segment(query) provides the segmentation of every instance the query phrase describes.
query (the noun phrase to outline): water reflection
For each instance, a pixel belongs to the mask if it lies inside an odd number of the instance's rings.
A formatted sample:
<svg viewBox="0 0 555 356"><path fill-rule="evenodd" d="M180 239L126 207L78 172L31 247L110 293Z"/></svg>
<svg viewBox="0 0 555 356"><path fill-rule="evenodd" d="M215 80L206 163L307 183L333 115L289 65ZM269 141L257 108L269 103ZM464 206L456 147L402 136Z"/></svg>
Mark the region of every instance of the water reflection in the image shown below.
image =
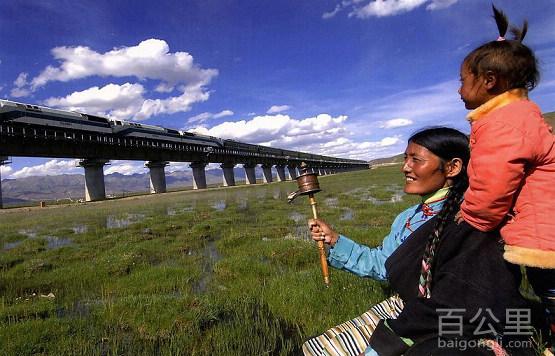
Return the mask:
<svg viewBox="0 0 555 356"><path fill-rule="evenodd" d="M73 244L73 240L68 238L61 238L54 236L45 236L46 241L47 239L47 244L46 248L49 249L53 249L60 248L66 246L72 245Z"/></svg>
<svg viewBox="0 0 555 356"><path fill-rule="evenodd" d="M324 204L328 206L328 207L337 208L338 206L338 198L327 198L324 200Z"/></svg>
<svg viewBox="0 0 555 356"><path fill-rule="evenodd" d="M311 235L307 225L305 224L303 225L297 225L293 227L292 228L292 232L291 232L284 236L284 239L291 240L312 241Z"/></svg>
<svg viewBox="0 0 555 356"><path fill-rule="evenodd" d="M391 185L386 188L387 193L388 191L392 195L388 198L378 198L372 195L373 187L367 189L363 188L358 188L345 193L350 195L359 197L359 199L364 201L368 201L375 205L381 205L386 204L397 203L402 202L405 194L402 187L395 185Z"/></svg>
<svg viewBox="0 0 555 356"><path fill-rule="evenodd" d="M391 203L395 203L402 202L403 200L404 193L394 193L391 197L390 199L378 199L374 197L369 195L366 199L375 205L381 205Z"/></svg>
<svg viewBox="0 0 555 356"><path fill-rule="evenodd" d="M203 265L201 278L192 286L193 293L198 294L202 294L206 292L209 283L212 278L214 264L215 265L222 257L216 247L214 239L208 239L205 244L203 252Z"/></svg>
<svg viewBox="0 0 555 356"><path fill-rule="evenodd" d="M222 211L226 209L227 205L225 200L216 200L212 205L212 207L218 211Z"/></svg>
<svg viewBox="0 0 555 356"><path fill-rule="evenodd" d="M304 215L300 213L294 211L290 213L289 214L289 218L297 223L303 222L307 220L307 217Z"/></svg>
<svg viewBox="0 0 555 356"><path fill-rule="evenodd" d="M279 188L275 188L273 191L273 192L272 196L274 200L283 200L286 198L286 194Z"/></svg>
<svg viewBox="0 0 555 356"><path fill-rule="evenodd" d="M82 234L87 232L88 228L86 225L75 225L77 226L73 226L72 229L75 235L76 234Z"/></svg>
<svg viewBox="0 0 555 356"><path fill-rule="evenodd" d="M166 211L166 215L171 216L175 216L176 214L176 209L172 207L167 207Z"/></svg>
<svg viewBox="0 0 555 356"><path fill-rule="evenodd" d="M61 306L56 309L56 316L59 318L81 318L86 317L90 315L91 309L93 306L97 306L103 303L99 300L95 300L87 301L83 300L74 302L72 306Z"/></svg>
<svg viewBox="0 0 555 356"><path fill-rule="evenodd" d="M129 213L123 217L113 216L115 215L110 215L106 217L106 228L110 229L115 228L122 228L127 227L132 224L144 219L146 214L133 214Z"/></svg>
<svg viewBox="0 0 555 356"><path fill-rule="evenodd" d="M18 241L5 243L3 247L3 250L9 250L15 248L21 244L24 240L20 240Z"/></svg>
<svg viewBox="0 0 555 356"><path fill-rule="evenodd" d="M237 199L237 205L238 209L243 210L247 209L248 207L248 200L243 198L239 198L241 199Z"/></svg>
<svg viewBox="0 0 555 356"><path fill-rule="evenodd" d="M18 233L25 236L29 238L36 238L37 236L37 232L36 230L26 229L22 229L24 230L19 230Z"/></svg>
<svg viewBox="0 0 555 356"><path fill-rule="evenodd" d="M354 216L354 212L352 209L348 208L344 208L343 210L343 214L341 215L340 220L346 221L344 220L348 220L347 221L353 220Z"/></svg>
<svg viewBox="0 0 555 356"><path fill-rule="evenodd" d="M47 243L46 249L54 249L74 244L73 243L73 240L68 238L61 238L54 236L43 236ZM10 250L15 248L22 244L25 241L31 239L36 239L37 237L36 233L32 233L27 235L27 239L20 240L12 242L5 243L2 250Z"/></svg>

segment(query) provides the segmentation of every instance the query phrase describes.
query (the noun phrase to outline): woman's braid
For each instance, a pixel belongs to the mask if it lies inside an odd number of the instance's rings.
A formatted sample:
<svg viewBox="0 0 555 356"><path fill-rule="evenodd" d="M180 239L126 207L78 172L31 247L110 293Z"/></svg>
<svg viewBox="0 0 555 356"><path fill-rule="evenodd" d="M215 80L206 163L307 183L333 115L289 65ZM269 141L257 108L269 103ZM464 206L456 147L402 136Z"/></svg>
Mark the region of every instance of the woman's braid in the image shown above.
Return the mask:
<svg viewBox="0 0 555 356"><path fill-rule="evenodd" d="M436 218L435 226L432 232L429 236L422 260L421 273L419 281L419 296L427 298L431 297L432 272L434 260L438 245L441 239L443 231L448 222L453 219L455 215L459 210L465 192L468 186L468 179L466 174L459 174L453 184L450 188L443 206Z"/></svg>

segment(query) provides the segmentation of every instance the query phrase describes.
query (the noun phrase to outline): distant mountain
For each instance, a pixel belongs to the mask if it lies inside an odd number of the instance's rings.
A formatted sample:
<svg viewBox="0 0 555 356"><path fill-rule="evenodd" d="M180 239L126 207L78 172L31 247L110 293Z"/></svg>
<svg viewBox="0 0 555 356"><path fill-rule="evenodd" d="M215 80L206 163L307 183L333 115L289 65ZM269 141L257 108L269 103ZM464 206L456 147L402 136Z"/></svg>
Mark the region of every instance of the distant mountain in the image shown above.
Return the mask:
<svg viewBox="0 0 555 356"><path fill-rule="evenodd" d="M402 163L404 159L404 154L400 154L390 157L382 158L371 160L369 161L369 165L372 166L388 164L391 164Z"/></svg>
<svg viewBox="0 0 555 356"><path fill-rule="evenodd" d="M78 174L65 174L49 176L36 176L17 179L4 179L1 186L4 205L17 205L28 202L84 199L85 192L84 185L84 175ZM105 187L107 195L122 196L130 193L145 192L150 191L149 173L126 175L118 173L105 175ZM192 172L188 171L166 172L166 182L168 189L175 189L192 187ZM218 169L206 170L207 184L217 184L222 183L222 171ZM244 170L240 168L235 168L235 176L238 181L244 180Z"/></svg>
<svg viewBox="0 0 555 356"><path fill-rule="evenodd" d="M554 130L555 130L555 112L550 112L552 113L547 113L543 114L544 118L546 119L547 123L551 125Z"/></svg>

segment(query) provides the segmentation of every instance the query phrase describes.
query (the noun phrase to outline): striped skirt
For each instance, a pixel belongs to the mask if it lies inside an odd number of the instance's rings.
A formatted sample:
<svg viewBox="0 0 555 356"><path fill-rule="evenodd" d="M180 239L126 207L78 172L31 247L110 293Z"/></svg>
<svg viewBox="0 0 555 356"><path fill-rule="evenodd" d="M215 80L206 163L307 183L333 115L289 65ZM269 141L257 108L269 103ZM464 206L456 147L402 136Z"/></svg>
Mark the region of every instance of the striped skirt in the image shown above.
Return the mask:
<svg viewBox="0 0 555 356"><path fill-rule="evenodd" d="M369 344L370 338L380 319L395 319L400 313L404 306L402 299L399 296L395 295L374 306L369 310L360 316L332 328L328 330L321 335L308 340L304 343L302 348L304 355L319 356L343 355L358 356L363 353Z"/></svg>

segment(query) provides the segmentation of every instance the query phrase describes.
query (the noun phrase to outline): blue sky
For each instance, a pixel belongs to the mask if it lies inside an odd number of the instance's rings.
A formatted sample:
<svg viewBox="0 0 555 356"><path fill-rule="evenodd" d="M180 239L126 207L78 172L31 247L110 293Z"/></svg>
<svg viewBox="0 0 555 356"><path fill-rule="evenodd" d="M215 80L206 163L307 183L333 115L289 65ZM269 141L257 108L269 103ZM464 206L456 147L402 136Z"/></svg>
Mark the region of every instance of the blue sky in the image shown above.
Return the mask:
<svg viewBox="0 0 555 356"><path fill-rule="evenodd" d="M3 0L0 4L0 39L0 98L115 117L178 129L183 129L260 144L357 159L371 159L403 152L410 133L425 126L443 124L469 132L465 111L458 94L460 62L469 51L483 43L498 38L491 14L491 2L482 0L332 0L310 1L288 0L201 0L163 1ZM555 0L498 0L494 3L507 13L511 22L518 25L528 18L529 32L525 41L536 53L540 61L542 77L539 86L530 95L546 113L555 109ZM73 160L13 157L11 165L2 167L2 178L18 178L31 175L82 173ZM143 162L115 161L104 171L128 174L145 171ZM183 169L187 164L173 163L167 170Z"/></svg>

